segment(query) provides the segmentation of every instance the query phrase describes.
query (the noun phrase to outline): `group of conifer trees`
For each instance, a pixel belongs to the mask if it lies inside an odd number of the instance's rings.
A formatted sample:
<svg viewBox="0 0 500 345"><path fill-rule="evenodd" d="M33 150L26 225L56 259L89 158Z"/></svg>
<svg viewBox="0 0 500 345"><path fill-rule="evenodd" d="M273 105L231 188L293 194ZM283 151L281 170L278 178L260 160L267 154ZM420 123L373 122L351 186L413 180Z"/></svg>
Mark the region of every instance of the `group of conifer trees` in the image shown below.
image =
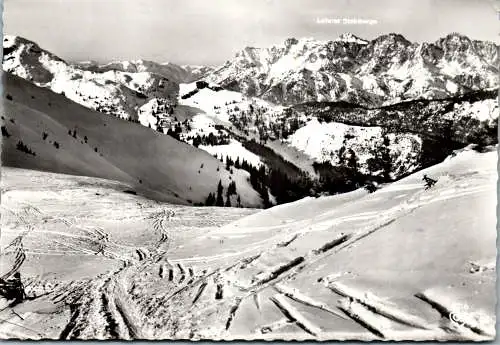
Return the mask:
<svg viewBox="0 0 500 345"><path fill-rule="evenodd" d="M217 188L217 193L209 193L209 194L205 202L205 206L231 207L234 206L241 207L241 198L239 194L237 194L236 183L235 181L231 181L227 187L225 195L225 201L224 198L224 188L220 179ZM234 194L236 197L236 204L232 206L231 198Z"/></svg>

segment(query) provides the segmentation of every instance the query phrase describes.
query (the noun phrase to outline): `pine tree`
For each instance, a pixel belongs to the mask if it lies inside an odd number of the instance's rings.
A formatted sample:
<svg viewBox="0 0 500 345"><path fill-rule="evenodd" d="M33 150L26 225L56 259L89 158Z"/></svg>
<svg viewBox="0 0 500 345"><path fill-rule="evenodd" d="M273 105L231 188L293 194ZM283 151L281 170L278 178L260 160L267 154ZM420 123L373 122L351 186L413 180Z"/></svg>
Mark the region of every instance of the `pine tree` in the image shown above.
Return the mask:
<svg viewBox="0 0 500 345"><path fill-rule="evenodd" d="M392 162L389 145L390 147L390 141L388 137L384 135L383 142L383 147L381 150L381 158L382 162L383 176L386 181L388 181L391 179L392 163Z"/></svg>
<svg viewBox="0 0 500 345"><path fill-rule="evenodd" d="M2 136L4 136L8 138L12 135L8 133L6 126L1 126L1 130ZM44 141L45 139L47 137L44 137Z"/></svg>
<svg viewBox="0 0 500 345"><path fill-rule="evenodd" d="M355 153L352 149L349 149L349 156L347 162L347 167L349 167L354 172L358 172L359 168L359 165L358 158Z"/></svg>
<svg viewBox="0 0 500 345"><path fill-rule="evenodd" d="M177 123L175 126L175 133L177 134L181 134L182 132L182 128L180 124L181 123Z"/></svg>
<svg viewBox="0 0 500 345"><path fill-rule="evenodd" d="M339 163L340 165L344 165L346 162L346 150L345 146L342 146L338 151L338 157Z"/></svg>
<svg viewBox="0 0 500 345"><path fill-rule="evenodd" d="M214 206L215 202L215 195L213 193L209 193L209 194L205 202L205 205L208 206Z"/></svg>
<svg viewBox="0 0 500 345"><path fill-rule="evenodd" d="M231 207L231 202L229 194L226 199L225 207Z"/></svg>
<svg viewBox="0 0 500 345"><path fill-rule="evenodd" d="M201 143L201 138L198 134L193 140L193 145L194 147L198 147Z"/></svg>
<svg viewBox="0 0 500 345"><path fill-rule="evenodd" d="M375 146L371 152L372 157L367 160L367 165L369 170L372 174L382 172L382 178L386 181L391 181L391 172L393 167L391 154L389 146L390 146L390 140L385 134L382 142Z"/></svg>
<svg viewBox="0 0 500 345"><path fill-rule="evenodd" d="M223 188L221 180L219 180L219 185L218 183L217 191L216 206L220 206L220 207L224 206L223 193Z"/></svg>
<svg viewBox="0 0 500 345"><path fill-rule="evenodd" d="M229 196L234 194L235 196L236 192L236 183L237 182L233 181L228 185L227 194L228 196L229 194Z"/></svg>

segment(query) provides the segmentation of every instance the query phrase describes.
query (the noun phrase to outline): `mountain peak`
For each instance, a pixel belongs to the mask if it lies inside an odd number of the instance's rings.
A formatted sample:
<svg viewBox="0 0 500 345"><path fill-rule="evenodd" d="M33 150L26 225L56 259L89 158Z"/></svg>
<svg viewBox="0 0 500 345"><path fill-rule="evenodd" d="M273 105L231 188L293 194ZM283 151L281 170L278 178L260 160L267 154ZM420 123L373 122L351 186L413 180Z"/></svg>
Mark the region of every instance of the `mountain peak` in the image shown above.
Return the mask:
<svg viewBox="0 0 500 345"><path fill-rule="evenodd" d="M464 53L472 49L472 43L471 39L466 36L456 32L453 32L442 38L435 43L444 50L448 54Z"/></svg>
<svg viewBox="0 0 500 345"><path fill-rule="evenodd" d="M457 32L452 32L445 36L445 39L450 40L471 40L466 36Z"/></svg>
<svg viewBox="0 0 500 345"><path fill-rule="evenodd" d="M32 49L39 50L40 46L36 43L32 41L21 36L13 35L9 35L5 34L3 40L3 47L4 49L9 48L14 48L18 45L25 45L31 47Z"/></svg>
<svg viewBox="0 0 500 345"><path fill-rule="evenodd" d="M350 43L366 44L369 42L349 32L348 33L344 33L339 36L335 41L347 42Z"/></svg>
<svg viewBox="0 0 500 345"><path fill-rule="evenodd" d="M437 43L445 43L455 45L467 45L471 44L471 39L468 37L462 34L455 32L453 32L438 40Z"/></svg>
<svg viewBox="0 0 500 345"><path fill-rule="evenodd" d="M380 43L381 42L388 42L401 43L404 45L411 45L411 42L404 37L403 35L396 33L391 33L383 35L382 35L374 39L372 42Z"/></svg>
<svg viewBox="0 0 500 345"><path fill-rule="evenodd" d="M293 37L291 38L287 38L284 42L285 47L287 47L287 48L293 45L294 45L298 44L299 40Z"/></svg>
<svg viewBox="0 0 500 345"><path fill-rule="evenodd" d="M322 44L326 42L319 41L312 37L306 37L296 38L292 37L285 40L284 43L285 48L289 49L290 47L295 45L300 46L305 46L305 45L309 46L312 44Z"/></svg>

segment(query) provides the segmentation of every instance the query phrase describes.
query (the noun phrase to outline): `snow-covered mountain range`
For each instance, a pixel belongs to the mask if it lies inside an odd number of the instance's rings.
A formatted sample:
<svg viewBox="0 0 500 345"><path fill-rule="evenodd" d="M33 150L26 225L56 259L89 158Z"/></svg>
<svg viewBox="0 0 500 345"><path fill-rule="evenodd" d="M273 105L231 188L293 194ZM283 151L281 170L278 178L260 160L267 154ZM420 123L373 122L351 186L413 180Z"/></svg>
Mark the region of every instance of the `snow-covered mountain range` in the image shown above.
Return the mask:
<svg viewBox="0 0 500 345"><path fill-rule="evenodd" d="M3 64L4 70L27 80L39 86L48 88L57 93L63 94L68 98L88 108L119 117L135 121L139 120L138 109L154 99L158 100L168 111L176 102L179 84L162 75L147 71L134 71L114 69L106 69L94 71L80 68L76 65L72 65L53 54L40 48L36 43L20 37L6 35L3 40L4 53Z"/></svg>
<svg viewBox="0 0 500 345"><path fill-rule="evenodd" d="M104 64L100 64L94 61L82 62L74 64L76 66L82 69L96 72L119 71L131 73L147 72L159 75L173 80L179 83L189 83L199 79L212 72L215 68L210 66L178 65L170 62L162 63L139 59L141 60L125 61L117 61Z"/></svg>
<svg viewBox="0 0 500 345"><path fill-rule="evenodd" d="M5 36L3 67L5 71L60 94L85 107L132 121L200 148L225 162L228 170L234 162L244 160L255 168L247 167L247 171L256 175L253 187L267 198L266 185L272 186L272 172L286 175L297 183L305 178L298 171L306 172L312 178L324 179L345 179L342 174L331 177L330 170L349 168L365 175L396 179L441 161L455 149L471 144L487 145L496 143L498 108L496 97L498 85L498 47L495 43L472 40L460 34L453 33L432 43L411 43L399 34L382 35L371 42L347 33L332 41L318 41L310 38L286 40L283 44L267 48L246 48L220 67L186 66L140 60L113 62L103 65L94 62L68 63L29 40L15 36ZM305 185L300 195L308 195L311 186ZM266 168L267 176L254 170L261 166Z"/></svg>
<svg viewBox="0 0 500 345"><path fill-rule="evenodd" d="M320 41L308 38L300 39L290 38L281 44L266 48L246 47L208 77L209 81L217 83L226 88L252 96L257 96L275 103L291 105L304 102L321 101L345 101L370 106L394 103L404 100L419 98L438 98L447 97L471 91L498 87L498 46L491 42L473 40L457 33L453 33L432 43L412 43L399 34L389 34L367 41L350 34L342 35L338 39L329 41Z"/></svg>

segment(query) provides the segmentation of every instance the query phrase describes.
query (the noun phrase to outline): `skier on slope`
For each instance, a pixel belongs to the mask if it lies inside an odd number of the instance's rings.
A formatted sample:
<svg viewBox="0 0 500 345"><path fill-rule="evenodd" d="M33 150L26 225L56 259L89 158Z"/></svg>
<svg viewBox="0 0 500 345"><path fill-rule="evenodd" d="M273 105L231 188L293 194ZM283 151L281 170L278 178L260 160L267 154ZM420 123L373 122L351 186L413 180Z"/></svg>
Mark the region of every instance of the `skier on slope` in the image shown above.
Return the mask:
<svg viewBox="0 0 500 345"><path fill-rule="evenodd" d="M429 178L425 173L422 180L425 182L425 189L427 190L432 187L437 183L437 182L438 181L431 178Z"/></svg>

